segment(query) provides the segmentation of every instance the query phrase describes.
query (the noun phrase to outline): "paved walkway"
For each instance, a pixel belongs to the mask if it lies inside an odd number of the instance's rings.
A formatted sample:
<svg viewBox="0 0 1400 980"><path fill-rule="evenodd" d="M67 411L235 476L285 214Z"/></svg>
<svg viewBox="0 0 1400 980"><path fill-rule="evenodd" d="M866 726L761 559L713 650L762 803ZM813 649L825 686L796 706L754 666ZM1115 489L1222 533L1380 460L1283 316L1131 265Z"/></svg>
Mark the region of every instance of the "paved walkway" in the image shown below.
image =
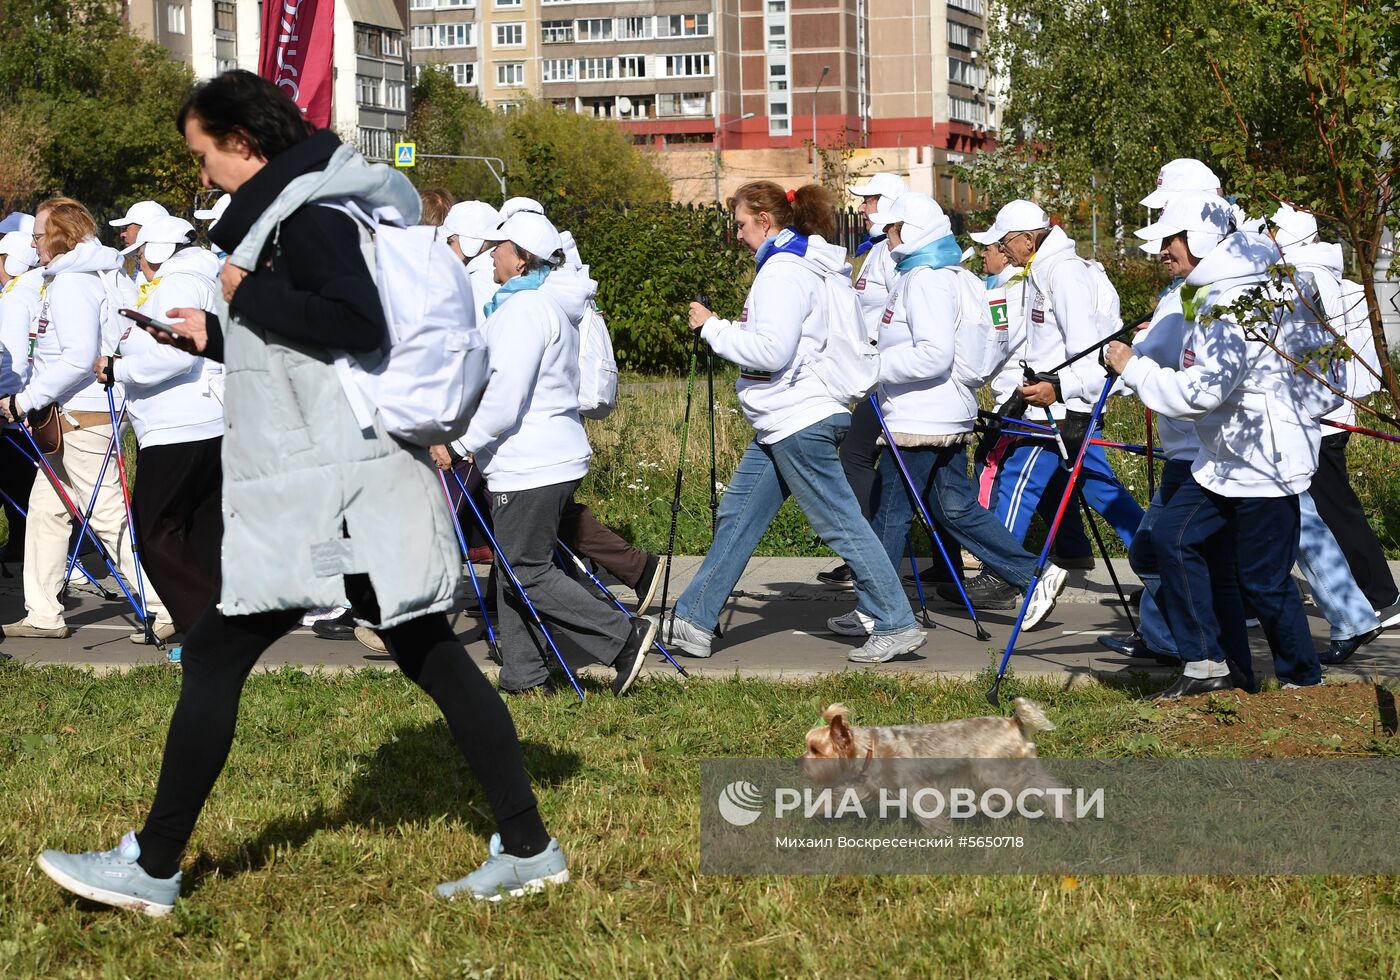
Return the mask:
<svg viewBox="0 0 1400 980"><path fill-rule="evenodd" d="M815 573L834 564L830 559L762 558L752 560L725 612L714 656L707 660L678 657L693 676L757 676L799 679L851 669L965 677L977 674L999 659L1014 619L1012 613L986 612L981 618L993 637L978 642L963 609L930 597L930 613L936 626L923 649L886 665L867 667L847 663L846 656L858 642L825 633L825 619L850 610L852 594L816 584ZM1103 564L1092 572L1070 572L1070 582L1054 612L1036 630L1022 634L1011 664L1017 674L1058 677L1068 684L1091 678L1125 678L1138 671L1165 676L1171 671L1148 661L1132 661L1103 649L1093 639L1100 634L1126 632L1127 624ZM76 632L67 640L4 639L0 648L21 663L81 665L102 671L161 661L161 655L126 639L134 627L128 608L79 590L71 596L67 619ZM276 643L262 661L265 668L293 665L321 668L392 667L390 660L353 642L325 641L303 628ZM1379 638L1330 675L1354 679L1400 681L1400 629ZM482 669L495 670L487 659L481 623L458 609L453 623ZM12 622L24 614L18 569L14 577L0 580L0 621ZM677 558L671 585L672 603L699 564L699 558ZM1251 632L1260 677L1272 676L1269 655L1261 633ZM1314 607L1307 608L1319 649L1327 645L1327 626ZM675 672L658 654L652 654L646 672L657 676ZM1125 589L1138 586L1125 560L1114 562ZM629 606L634 597L620 585L615 591Z"/></svg>

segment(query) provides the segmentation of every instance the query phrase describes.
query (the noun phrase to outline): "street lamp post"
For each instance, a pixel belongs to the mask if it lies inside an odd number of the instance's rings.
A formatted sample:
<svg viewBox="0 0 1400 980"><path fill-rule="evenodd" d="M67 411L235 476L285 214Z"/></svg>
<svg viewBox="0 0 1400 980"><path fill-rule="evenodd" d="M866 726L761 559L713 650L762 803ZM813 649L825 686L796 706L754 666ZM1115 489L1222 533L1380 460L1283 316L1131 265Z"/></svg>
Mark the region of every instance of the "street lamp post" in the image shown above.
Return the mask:
<svg viewBox="0 0 1400 980"><path fill-rule="evenodd" d="M830 70L830 65L824 65L815 88L812 103L812 135L811 139L812 151L813 181L818 180L817 137L817 106L820 89L823 81Z"/></svg>
<svg viewBox="0 0 1400 980"><path fill-rule="evenodd" d="M721 124L716 129L714 145L714 192L717 205L721 204L721 140L723 132L728 128L741 123L755 116L756 112L747 112L737 118Z"/></svg>

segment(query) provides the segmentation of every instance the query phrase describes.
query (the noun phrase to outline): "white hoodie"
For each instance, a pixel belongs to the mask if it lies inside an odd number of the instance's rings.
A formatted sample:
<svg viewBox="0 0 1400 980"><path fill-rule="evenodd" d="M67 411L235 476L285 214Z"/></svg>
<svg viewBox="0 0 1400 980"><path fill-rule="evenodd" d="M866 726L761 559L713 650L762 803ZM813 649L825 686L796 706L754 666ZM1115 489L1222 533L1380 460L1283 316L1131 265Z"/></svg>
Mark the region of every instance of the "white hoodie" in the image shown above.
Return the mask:
<svg viewBox="0 0 1400 980"><path fill-rule="evenodd" d="M487 250L469 260L465 265L470 280L475 307L479 322L484 322L485 318L483 308L494 296L499 287L494 280L494 262L491 252Z"/></svg>
<svg viewBox="0 0 1400 980"><path fill-rule="evenodd" d="M1026 307L1025 294L1027 287L1026 277L1019 266L1007 266L996 277L995 286L1004 289L1006 293L1008 322L1007 333L1009 356L1007 364L990 383L996 406L1000 407L1011 397L1015 390L1025 384L1021 361L1025 355L1026 321Z"/></svg>
<svg viewBox="0 0 1400 980"><path fill-rule="evenodd" d="M1181 281L1177 281L1161 295L1148 326L1133 339L1133 351L1136 356L1145 357L1161 367L1174 368L1181 363L1183 351L1187 348L1187 334L1190 326L1184 317L1181 300ZM1202 446L1193 422L1182 421L1159 414L1156 420L1160 446L1170 460L1195 460Z"/></svg>
<svg viewBox="0 0 1400 980"><path fill-rule="evenodd" d="M27 383L30 375L28 336L31 324L37 314L43 277L40 270L32 269L10 280L0 291L0 397L19 392Z"/></svg>
<svg viewBox="0 0 1400 980"><path fill-rule="evenodd" d="M32 358L30 380L17 399L18 408L26 413L55 403L71 411L107 411L109 406L104 388L92 370L97 359L114 351L122 329L116 307L136 305L136 286L121 272L122 256L115 250L88 238L41 270L44 278L38 309L29 329Z"/></svg>
<svg viewBox="0 0 1400 980"><path fill-rule="evenodd" d="M1099 281L1086 262L1077 256L1074 243L1060 227L1053 228L1027 266L1028 285L1022 301L1026 325L1025 359L1033 371L1046 371L1104 339L1120 327L1116 293L1111 297L1114 315L1106 317L1098 312L1096 298ZM1063 418L1066 410L1090 413L1107 377L1096 356L1091 354L1058 371L1063 402L1051 406L1055 418Z"/></svg>
<svg viewBox="0 0 1400 980"><path fill-rule="evenodd" d="M823 275L850 275L844 249L813 234L803 257L781 252L771 256L757 272L738 322L712 317L701 327L701 335L717 354L741 366L737 387L739 401L761 444L772 444L834 415L849 412L849 406L833 397L810 363L824 346L828 335L827 306Z"/></svg>
<svg viewBox="0 0 1400 980"><path fill-rule="evenodd" d="M1247 339L1245 329L1224 310L1253 287L1267 288L1269 267L1280 258L1268 236L1236 231L1206 255L1187 278L1182 290L1205 288L1199 295L1199 313L1188 322L1185 343L1175 367L1156 364L1151 358L1134 355L1126 366L1122 377L1148 407L1171 418L1194 422L1201 446L1191 468L1199 485L1228 498L1277 497L1297 494L1307 490L1316 467L1320 435L1318 425L1294 396L1293 366L1261 342ZM1288 350L1287 332L1294 328L1291 315L1281 314L1282 323L1270 339L1276 346ZM1265 332L1256 324L1252 332Z"/></svg>
<svg viewBox="0 0 1400 980"><path fill-rule="evenodd" d="M956 376L957 334L966 321L970 330L987 307L983 282L960 265L935 269L922 267L900 274L891 292L879 335L881 410L892 434L949 435L971 432L978 409L976 391Z"/></svg>
<svg viewBox="0 0 1400 980"><path fill-rule="evenodd" d="M223 434L222 366L156 341L143 329L128 321L114 365L114 377L125 387L128 408L140 447L175 444L215 438ZM139 308L151 316L164 317L171 308L184 307L213 311L218 288L216 276L219 263L210 252L191 246L178 252L158 268L153 287Z"/></svg>
<svg viewBox="0 0 1400 980"><path fill-rule="evenodd" d="M873 245L867 254L854 287L857 293L863 318L867 328L869 338L873 341L877 339L890 292L896 280L895 262L890 253L888 238L884 238Z"/></svg>
<svg viewBox="0 0 1400 980"><path fill-rule="evenodd" d="M575 325L597 284L583 276L561 275L556 269L540 288L508 294L483 325L488 352L487 385L465 435L454 445L461 454L473 454L492 492L516 492L581 479L587 474L591 451L578 411L578 331Z"/></svg>

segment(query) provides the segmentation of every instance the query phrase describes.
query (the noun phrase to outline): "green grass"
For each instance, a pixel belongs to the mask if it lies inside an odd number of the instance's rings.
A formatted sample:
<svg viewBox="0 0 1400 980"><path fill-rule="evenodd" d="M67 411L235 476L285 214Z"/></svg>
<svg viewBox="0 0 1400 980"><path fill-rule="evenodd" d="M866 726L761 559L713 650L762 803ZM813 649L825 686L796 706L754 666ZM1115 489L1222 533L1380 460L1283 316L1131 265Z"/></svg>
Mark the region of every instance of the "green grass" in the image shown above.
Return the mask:
<svg viewBox="0 0 1400 980"><path fill-rule="evenodd" d="M430 888L481 860L489 827L481 794L457 757L431 704L399 675L375 672L320 675L286 672L252 678L243 705L238 743L198 827L185 868L185 895L173 916L157 921L76 903L51 884L31 863L40 847L105 847L144 819L179 675L154 667L100 679L67 669L0 670L0 975L9 976L812 976L1394 976L1400 939L1400 884L1389 878L1323 878L1041 877L723 878L698 874L698 758L795 754L824 704L842 699L862 722L927 721L985 713L981 683L933 683L849 673L802 685L750 681L642 684L625 702L595 695L582 705L566 694L512 702L545 817L570 854L575 880L564 889L495 908L437 903ZM1094 685L1069 691L1012 679L1003 691L1043 700L1062 729L1040 739L1045 756L1119 756L1141 751L1149 719L1130 691ZM1151 754L1185 753L1170 740L1152 746Z"/></svg>

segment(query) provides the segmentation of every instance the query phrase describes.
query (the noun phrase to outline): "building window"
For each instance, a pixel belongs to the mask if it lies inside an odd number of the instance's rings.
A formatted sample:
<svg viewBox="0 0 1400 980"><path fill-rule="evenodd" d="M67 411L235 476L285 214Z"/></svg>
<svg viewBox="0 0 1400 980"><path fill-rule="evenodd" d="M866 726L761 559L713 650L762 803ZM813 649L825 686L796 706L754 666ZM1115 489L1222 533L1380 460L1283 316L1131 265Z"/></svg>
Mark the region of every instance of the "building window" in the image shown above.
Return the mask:
<svg viewBox="0 0 1400 980"><path fill-rule="evenodd" d="M653 35L654 21L652 17L628 17L617 19L617 36L619 40L629 40L650 39Z"/></svg>
<svg viewBox="0 0 1400 980"><path fill-rule="evenodd" d="M432 48L454 48L469 47L475 44L474 32L475 24L464 22L430 25L419 25L412 28L412 45L415 49Z"/></svg>
<svg viewBox="0 0 1400 980"><path fill-rule="evenodd" d="M355 51L359 55L375 58L380 57L382 43L379 30L371 26L360 24L354 24Z"/></svg>
<svg viewBox="0 0 1400 980"><path fill-rule="evenodd" d="M446 70L451 76L455 85L459 87L466 87L475 84L475 63L463 63L442 63L435 66L426 67L436 67ZM425 66L420 64L415 66L415 78L420 77Z"/></svg>
<svg viewBox="0 0 1400 980"><path fill-rule="evenodd" d="M768 14L776 16L781 16L785 15L787 7L786 0L768 0L767 7Z"/></svg>
<svg viewBox="0 0 1400 980"><path fill-rule="evenodd" d="M623 56L618 59L618 76L622 78L647 78L647 63L648 59L644 56Z"/></svg>
<svg viewBox="0 0 1400 980"><path fill-rule="evenodd" d="M972 87L981 87L985 80L983 68L973 63L950 57L948 61L948 80Z"/></svg>
<svg viewBox="0 0 1400 980"><path fill-rule="evenodd" d="M381 37L382 42L381 51L383 57L396 59L403 57L403 31L385 30Z"/></svg>
<svg viewBox="0 0 1400 980"><path fill-rule="evenodd" d="M613 22L611 18L595 18L577 20L577 40L582 41L602 41L613 40Z"/></svg>
<svg viewBox="0 0 1400 980"><path fill-rule="evenodd" d="M496 108L504 115L508 115L518 112L520 108L520 103L516 102L502 102L496 104Z"/></svg>
<svg viewBox="0 0 1400 980"><path fill-rule="evenodd" d="M523 0L494 0L494 6L498 8L518 8L523 6Z"/></svg>
<svg viewBox="0 0 1400 980"><path fill-rule="evenodd" d="M708 76L712 74L712 55L705 53L668 56L664 59L664 77L697 77Z"/></svg>
<svg viewBox="0 0 1400 980"><path fill-rule="evenodd" d="M970 49L980 48L981 31L968 25L952 21L948 21L947 26L948 44L955 46Z"/></svg>
<svg viewBox="0 0 1400 980"><path fill-rule="evenodd" d="M229 58L218 58L216 61L216 72L220 74L227 71L235 70L238 66L237 60Z"/></svg>
<svg viewBox="0 0 1400 980"><path fill-rule="evenodd" d="M564 59L541 59L541 82L551 82L572 81L576 79L574 59L568 58Z"/></svg>
<svg viewBox="0 0 1400 980"><path fill-rule="evenodd" d="M385 130L366 127L358 127L358 141L361 151L366 157L373 159L388 160L391 140L389 131Z"/></svg>
<svg viewBox="0 0 1400 980"><path fill-rule="evenodd" d="M579 80L586 81L606 80L614 77L615 62L613 58L581 58L578 66Z"/></svg>
<svg viewBox="0 0 1400 980"><path fill-rule="evenodd" d="M506 22L493 25L493 47L520 47L524 45L524 22Z"/></svg>
<svg viewBox="0 0 1400 980"><path fill-rule="evenodd" d="M214 0L214 16L215 32L232 35L236 33L236 4L231 0Z"/></svg>
<svg viewBox="0 0 1400 980"><path fill-rule="evenodd" d="M683 94L667 93L658 93L656 97L657 116L704 116L710 114L710 98L708 93L687 93Z"/></svg>
<svg viewBox="0 0 1400 980"><path fill-rule="evenodd" d="M986 113L985 106L974 100L952 96L948 96L948 115L950 120L974 124L986 124Z"/></svg>
<svg viewBox="0 0 1400 980"><path fill-rule="evenodd" d="M768 25L768 39L767 44L769 52L784 52L787 48L787 33L785 24Z"/></svg>
<svg viewBox="0 0 1400 980"><path fill-rule="evenodd" d="M710 17L708 13L662 16L657 18L657 37L667 37L709 36L711 32L710 27Z"/></svg>
<svg viewBox="0 0 1400 980"><path fill-rule="evenodd" d="M360 105L375 107L382 105L380 85L381 80L370 76L357 75L356 79L357 85L357 100Z"/></svg>
<svg viewBox="0 0 1400 980"><path fill-rule="evenodd" d="M524 85L524 64L517 62L496 64L496 84L501 87L519 87Z"/></svg>
<svg viewBox="0 0 1400 980"><path fill-rule="evenodd" d="M947 0L948 6L968 12L977 15L982 15L984 11L983 0Z"/></svg>
<svg viewBox="0 0 1400 980"><path fill-rule="evenodd" d="M569 43L574 41L574 25L572 21L564 20L550 20L541 22L542 39L543 43Z"/></svg>
<svg viewBox="0 0 1400 980"><path fill-rule="evenodd" d="M386 79L383 84L383 88L385 97L384 104L387 109L402 111L406 108L406 83L402 81L390 80Z"/></svg>
<svg viewBox="0 0 1400 980"><path fill-rule="evenodd" d="M166 28L168 33L180 35L186 34L186 14L184 5L177 3L166 4Z"/></svg>
<svg viewBox="0 0 1400 980"><path fill-rule="evenodd" d="M786 118L769 117L769 131L770 135L788 135L791 131L790 120Z"/></svg>

